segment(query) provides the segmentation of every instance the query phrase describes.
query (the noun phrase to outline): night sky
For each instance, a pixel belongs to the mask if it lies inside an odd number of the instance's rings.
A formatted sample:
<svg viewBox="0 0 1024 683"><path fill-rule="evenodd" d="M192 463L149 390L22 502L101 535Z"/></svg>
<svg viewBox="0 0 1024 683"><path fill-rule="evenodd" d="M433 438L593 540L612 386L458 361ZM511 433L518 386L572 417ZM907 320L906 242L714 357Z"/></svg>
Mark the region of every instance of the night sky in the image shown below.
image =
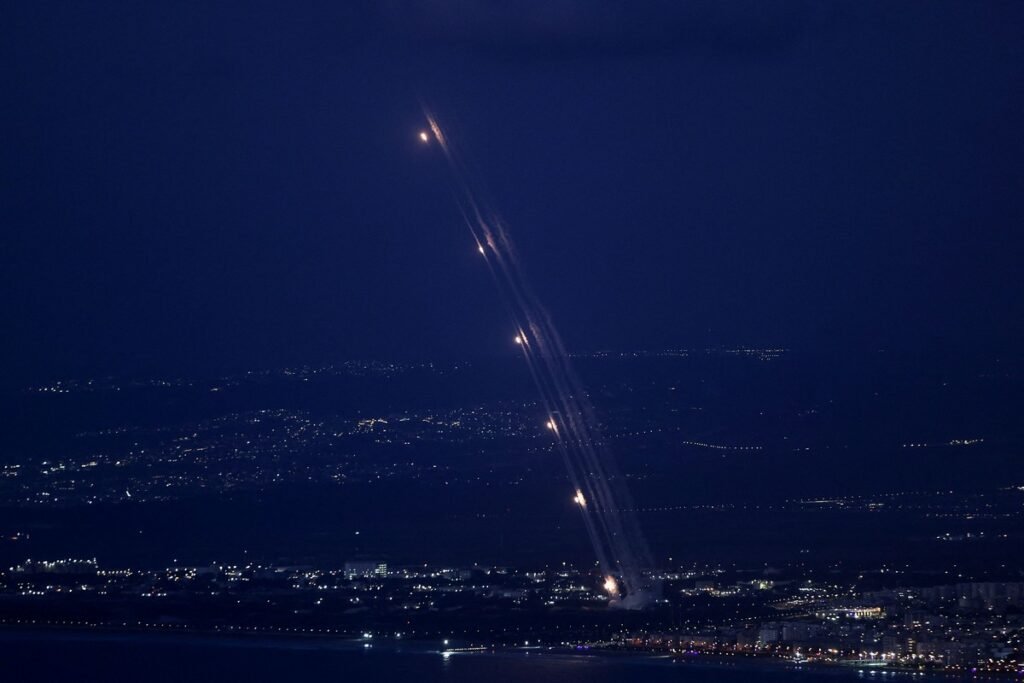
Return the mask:
<svg viewBox="0 0 1024 683"><path fill-rule="evenodd" d="M747 344L802 349L932 349L947 354L1014 350L1024 333L1020 270L1024 196L1024 2L604 2L565 0L505 2L423 0L408 2L6 3L0 17L3 153L0 157L0 295L4 381L113 374L215 372L357 358L446 359L509 353L509 327L488 274L458 218L438 149L420 144L421 99L430 103L469 151L517 242L531 277L573 350L645 349Z"/></svg>

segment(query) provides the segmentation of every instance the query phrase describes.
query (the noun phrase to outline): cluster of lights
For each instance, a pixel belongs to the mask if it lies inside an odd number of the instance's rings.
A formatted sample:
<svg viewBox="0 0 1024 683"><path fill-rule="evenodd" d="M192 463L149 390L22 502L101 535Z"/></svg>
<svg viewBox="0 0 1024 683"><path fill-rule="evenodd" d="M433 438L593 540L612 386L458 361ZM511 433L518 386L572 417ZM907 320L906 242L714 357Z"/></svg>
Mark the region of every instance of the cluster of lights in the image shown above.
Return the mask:
<svg viewBox="0 0 1024 683"><path fill-rule="evenodd" d="M764 448L761 446L739 446L714 444L702 442L688 441L682 441L681 444L702 448L718 450L741 451L758 451Z"/></svg>

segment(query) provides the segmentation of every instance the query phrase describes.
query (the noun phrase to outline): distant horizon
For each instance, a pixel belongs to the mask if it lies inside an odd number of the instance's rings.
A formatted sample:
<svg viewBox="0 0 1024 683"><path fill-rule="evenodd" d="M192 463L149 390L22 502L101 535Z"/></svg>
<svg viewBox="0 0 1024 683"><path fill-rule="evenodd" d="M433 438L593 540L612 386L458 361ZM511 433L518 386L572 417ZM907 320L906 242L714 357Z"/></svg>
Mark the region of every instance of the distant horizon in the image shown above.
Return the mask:
<svg viewBox="0 0 1024 683"><path fill-rule="evenodd" d="M186 378L200 380L240 376L246 374L276 372L292 369L326 369L350 363L388 363L413 366L503 361L519 362L515 349L511 347L507 350L472 355L420 357L415 356L337 357L333 359L272 365L259 365L221 364L217 367L197 366L190 370L172 371L160 371L160 364L145 366L137 371L51 375L47 377L9 379L7 383L12 389L18 382L28 389L42 382L70 381L79 382L104 379L138 380L181 379ZM973 349L956 348L945 344L913 346L898 348L877 348L840 346L805 348L777 345L723 344L703 346L677 346L634 348L607 348L569 351L571 357L582 359L645 357L683 357L679 354L707 354L746 351L767 351L777 355L796 354L812 357L836 354L852 354L866 357L876 354L891 354L896 356L961 358L973 362L1009 360L1024 358L1024 350L999 348Z"/></svg>

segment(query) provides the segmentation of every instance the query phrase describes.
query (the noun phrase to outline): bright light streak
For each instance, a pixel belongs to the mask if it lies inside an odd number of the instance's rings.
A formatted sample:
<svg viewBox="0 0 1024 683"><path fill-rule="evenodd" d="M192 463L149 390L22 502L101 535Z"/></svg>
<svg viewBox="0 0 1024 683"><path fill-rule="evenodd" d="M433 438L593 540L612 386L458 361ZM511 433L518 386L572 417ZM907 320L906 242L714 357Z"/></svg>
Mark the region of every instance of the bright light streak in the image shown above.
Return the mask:
<svg viewBox="0 0 1024 683"><path fill-rule="evenodd" d="M429 128L417 132L423 143L435 146L447 159L457 203L478 250L487 262L509 309L514 325L514 341L523 348L541 398L541 405L549 406L545 427L552 432L575 489L575 502L585 512L582 516L597 558L603 590L614 605L630 609L638 609L652 603L659 590L658 581L643 574L643 569L651 567L652 562L637 521L627 505L617 505L616 497L628 501L628 493L611 454L602 446L600 423L592 415L592 406L572 369L570 357L545 310L533 293L521 270L518 257L500 219L488 205L474 176L450 145L445 132L428 110L424 109ZM581 491L583 485L600 498L600 505L592 511ZM559 420L563 421L566 434L563 439ZM532 330L528 338L524 329Z"/></svg>
<svg viewBox="0 0 1024 683"><path fill-rule="evenodd" d="M434 119L428 115L428 121L431 131L442 147L447 153L447 141L440 127Z"/></svg>

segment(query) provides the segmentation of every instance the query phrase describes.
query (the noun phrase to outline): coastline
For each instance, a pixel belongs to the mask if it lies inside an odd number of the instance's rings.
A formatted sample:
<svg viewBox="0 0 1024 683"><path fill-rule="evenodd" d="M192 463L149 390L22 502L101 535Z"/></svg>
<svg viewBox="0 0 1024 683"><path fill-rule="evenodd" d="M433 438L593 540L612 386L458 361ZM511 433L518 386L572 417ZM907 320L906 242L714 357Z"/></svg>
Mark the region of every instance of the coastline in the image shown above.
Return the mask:
<svg viewBox="0 0 1024 683"><path fill-rule="evenodd" d="M583 649L552 645L475 647L465 643L453 643L447 646L441 641L381 639L370 640L341 635L292 633L269 634L219 630L157 631L145 628L113 627L90 629L38 624L27 626L0 625L0 650L6 645L29 642L108 643L143 645L181 645L206 648L336 652L349 655L363 653L369 656L397 655L411 657L432 657L443 660L451 658L486 657L505 659L627 664L631 666L730 671L746 673L790 673L810 679L823 675L840 678L854 677L872 680L914 680L921 681L982 680L1005 681L1019 678L1011 674L954 672L928 672L890 667L867 668L844 664L798 663L768 658L734 658L717 655L688 655L607 649L596 647Z"/></svg>

